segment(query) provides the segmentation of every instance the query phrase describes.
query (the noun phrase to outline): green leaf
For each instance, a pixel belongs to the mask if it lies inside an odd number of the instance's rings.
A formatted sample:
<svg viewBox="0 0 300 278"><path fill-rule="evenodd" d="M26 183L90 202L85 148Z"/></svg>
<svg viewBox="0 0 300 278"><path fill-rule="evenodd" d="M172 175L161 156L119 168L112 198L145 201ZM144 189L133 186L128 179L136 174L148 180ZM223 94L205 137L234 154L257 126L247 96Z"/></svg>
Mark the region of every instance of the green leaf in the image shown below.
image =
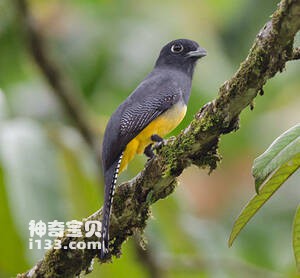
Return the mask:
<svg viewBox="0 0 300 278"><path fill-rule="evenodd" d="M294 254L296 262L297 267L299 272L300 272L300 205L299 205L296 212L294 219L293 226L293 244Z"/></svg>
<svg viewBox="0 0 300 278"><path fill-rule="evenodd" d="M253 168L252 173L255 179L255 187L257 194L259 189L262 184L271 173L281 165L289 161L292 157L300 152L300 124L298 124L291 128L278 137L269 147L264 153L254 160Z"/></svg>
<svg viewBox="0 0 300 278"><path fill-rule="evenodd" d="M233 227L231 233L229 240L229 246L231 246L233 242L240 232L249 221L255 214L266 202L280 187L300 166L300 154L297 154L289 161L285 163L273 172L263 184L259 195L255 195L249 202L242 211L235 222Z"/></svg>

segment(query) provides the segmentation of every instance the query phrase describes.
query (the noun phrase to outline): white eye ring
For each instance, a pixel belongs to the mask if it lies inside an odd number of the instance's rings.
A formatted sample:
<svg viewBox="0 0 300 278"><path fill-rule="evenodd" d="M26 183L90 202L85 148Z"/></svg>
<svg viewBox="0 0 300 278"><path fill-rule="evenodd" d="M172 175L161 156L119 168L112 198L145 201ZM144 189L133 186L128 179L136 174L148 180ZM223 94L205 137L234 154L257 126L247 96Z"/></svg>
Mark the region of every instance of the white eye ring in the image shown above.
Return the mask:
<svg viewBox="0 0 300 278"><path fill-rule="evenodd" d="M171 50L173 53L178 53L182 52L184 48L183 48L182 44L178 43L176 43L172 45Z"/></svg>

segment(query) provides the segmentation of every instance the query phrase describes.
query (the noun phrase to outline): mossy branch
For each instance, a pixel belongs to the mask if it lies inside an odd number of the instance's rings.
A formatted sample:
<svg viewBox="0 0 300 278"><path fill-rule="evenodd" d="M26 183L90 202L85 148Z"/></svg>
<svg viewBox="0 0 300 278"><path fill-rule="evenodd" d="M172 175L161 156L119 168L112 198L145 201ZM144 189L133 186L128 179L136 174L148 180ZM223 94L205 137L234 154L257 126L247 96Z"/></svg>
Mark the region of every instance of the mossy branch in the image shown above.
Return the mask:
<svg viewBox="0 0 300 278"><path fill-rule="evenodd" d="M196 163L199 167L207 167L211 170L215 169L220 158L218 154L218 142L221 135L238 129L238 119L240 112L248 106L253 107L252 102L258 93L262 94L264 84L278 72L283 70L287 61L296 59L299 55L299 50L293 48L294 37L300 28L300 0L282 0L271 18L259 32L248 55L232 78L227 81L220 87L218 97L203 107L195 116L190 125L175 138L169 139L166 145L159 150L157 156L147 163L143 171L130 181L123 183L116 189L112 213L110 231L110 238L111 254L117 257L121 255L121 247L128 237L137 231L143 231L150 214L150 207L152 203L164 198L173 192L177 184L176 177L180 175L184 168ZM47 252L42 260L28 272L18 276L20 277L73 277L85 271L89 271L92 259L99 254L99 250L66 250L62 248L58 250L51 249ZM70 238L65 236L61 238L63 246L67 246L70 241L83 241L87 242L100 240L95 237ZM85 220L101 220L102 214L101 209Z"/></svg>

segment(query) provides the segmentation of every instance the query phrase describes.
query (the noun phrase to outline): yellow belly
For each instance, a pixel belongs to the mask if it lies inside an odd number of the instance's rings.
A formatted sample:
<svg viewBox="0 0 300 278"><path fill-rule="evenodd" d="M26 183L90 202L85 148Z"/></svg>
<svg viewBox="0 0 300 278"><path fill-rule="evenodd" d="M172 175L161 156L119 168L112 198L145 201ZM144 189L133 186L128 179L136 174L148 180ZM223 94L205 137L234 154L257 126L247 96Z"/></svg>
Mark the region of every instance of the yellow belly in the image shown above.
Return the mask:
<svg viewBox="0 0 300 278"><path fill-rule="evenodd" d="M135 154L140 154L144 152L145 147L152 143L151 138L152 135L156 134L163 137L169 133L175 128L177 127L184 117L186 113L187 108L184 103L177 103L171 108L155 119L134 138L127 145L124 152L120 167L120 172L126 169L129 162L134 158Z"/></svg>

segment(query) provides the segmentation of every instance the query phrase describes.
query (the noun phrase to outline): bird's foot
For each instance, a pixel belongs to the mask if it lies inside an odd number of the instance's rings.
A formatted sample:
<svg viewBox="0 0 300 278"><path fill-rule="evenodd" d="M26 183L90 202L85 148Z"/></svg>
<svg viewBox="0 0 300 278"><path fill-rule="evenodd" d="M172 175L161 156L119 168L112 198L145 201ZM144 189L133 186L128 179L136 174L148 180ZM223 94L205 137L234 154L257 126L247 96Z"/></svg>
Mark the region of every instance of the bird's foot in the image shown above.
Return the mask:
<svg viewBox="0 0 300 278"><path fill-rule="evenodd" d="M166 140L163 139L163 138L156 134L155 134L151 136L151 139L154 143L149 144L144 150L144 154L149 158L148 161L152 159L155 155L154 151L158 151L163 146L166 144Z"/></svg>
<svg viewBox="0 0 300 278"><path fill-rule="evenodd" d="M152 159L155 155L152 148L153 144L152 143L150 144L144 149L144 154L150 159L148 160Z"/></svg>
<svg viewBox="0 0 300 278"><path fill-rule="evenodd" d="M157 151L159 150L165 145L167 141L163 139L163 138L156 134L155 134L151 136L151 140L156 143L152 146L152 153L153 151Z"/></svg>
<svg viewBox="0 0 300 278"><path fill-rule="evenodd" d="M151 140L154 142L159 142L163 141L163 138L156 134L154 134L151 136Z"/></svg>

